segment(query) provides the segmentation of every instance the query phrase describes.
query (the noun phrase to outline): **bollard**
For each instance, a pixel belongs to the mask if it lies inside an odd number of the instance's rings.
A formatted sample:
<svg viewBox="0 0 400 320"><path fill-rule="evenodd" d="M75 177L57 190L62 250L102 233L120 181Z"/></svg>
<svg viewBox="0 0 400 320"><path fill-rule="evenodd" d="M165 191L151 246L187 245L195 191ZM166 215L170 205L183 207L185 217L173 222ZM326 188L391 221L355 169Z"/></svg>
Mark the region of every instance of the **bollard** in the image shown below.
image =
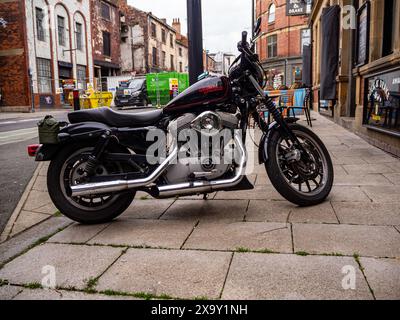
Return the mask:
<svg viewBox="0 0 400 320"><path fill-rule="evenodd" d="M79 90L73 90L73 103L74 111L76 111L80 110L80 103Z"/></svg>

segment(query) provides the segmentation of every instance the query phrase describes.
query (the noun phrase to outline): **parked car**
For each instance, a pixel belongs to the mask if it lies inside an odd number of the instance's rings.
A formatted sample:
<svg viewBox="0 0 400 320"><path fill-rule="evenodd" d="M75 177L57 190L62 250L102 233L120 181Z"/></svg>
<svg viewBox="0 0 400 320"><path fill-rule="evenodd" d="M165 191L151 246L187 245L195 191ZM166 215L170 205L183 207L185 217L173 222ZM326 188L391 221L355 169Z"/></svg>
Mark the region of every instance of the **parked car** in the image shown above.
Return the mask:
<svg viewBox="0 0 400 320"><path fill-rule="evenodd" d="M147 92L146 79L134 79L127 81L121 82L117 88L116 93L114 100L115 105L117 109L121 109L127 106L146 106L150 103Z"/></svg>

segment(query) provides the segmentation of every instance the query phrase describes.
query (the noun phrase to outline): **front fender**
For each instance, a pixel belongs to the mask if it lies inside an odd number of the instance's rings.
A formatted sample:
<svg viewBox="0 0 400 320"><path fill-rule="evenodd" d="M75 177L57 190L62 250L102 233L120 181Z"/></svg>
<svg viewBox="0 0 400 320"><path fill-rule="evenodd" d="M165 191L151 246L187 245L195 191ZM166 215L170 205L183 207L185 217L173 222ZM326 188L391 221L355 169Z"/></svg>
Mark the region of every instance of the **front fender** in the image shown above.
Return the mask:
<svg viewBox="0 0 400 320"><path fill-rule="evenodd" d="M270 142L272 136L275 131L279 130L279 124L276 122L274 122L269 125L268 131L263 133L259 144L258 155L259 164L262 164L268 162L268 155L267 151L268 149L268 145ZM292 117L291 117L283 119L288 123L295 123L300 119Z"/></svg>
<svg viewBox="0 0 400 320"><path fill-rule="evenodd" d="M274 131L278 130L278 125L275 121L269 125L268 131L263 133L263 134L260 141L258 151L258 156L259 164L267 163L268 159L268 155L266 151L268 147L268 144L272 135Z"/></svg>

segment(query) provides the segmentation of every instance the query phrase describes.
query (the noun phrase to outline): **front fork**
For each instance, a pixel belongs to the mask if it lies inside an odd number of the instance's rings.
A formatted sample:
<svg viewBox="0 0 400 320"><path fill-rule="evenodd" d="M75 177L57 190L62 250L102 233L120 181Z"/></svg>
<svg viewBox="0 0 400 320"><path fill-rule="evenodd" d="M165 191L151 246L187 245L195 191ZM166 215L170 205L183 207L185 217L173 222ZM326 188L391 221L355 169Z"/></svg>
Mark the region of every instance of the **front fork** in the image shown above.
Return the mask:
<svg viewBox="0 0 400 320"><path fill-rule="evenodd" d="M307 152L296 136L291 129L271 99L265 93L256 80L250 73L248 76L253 85L261 96L262 96L265 104L269 112L278 125L278 129L284 138L290 140L297 149L301 151L304 160L310 160L309 156ZM258 116L260 124L265 123L259 126L265 133L269 129L267 123Z"/></svg>

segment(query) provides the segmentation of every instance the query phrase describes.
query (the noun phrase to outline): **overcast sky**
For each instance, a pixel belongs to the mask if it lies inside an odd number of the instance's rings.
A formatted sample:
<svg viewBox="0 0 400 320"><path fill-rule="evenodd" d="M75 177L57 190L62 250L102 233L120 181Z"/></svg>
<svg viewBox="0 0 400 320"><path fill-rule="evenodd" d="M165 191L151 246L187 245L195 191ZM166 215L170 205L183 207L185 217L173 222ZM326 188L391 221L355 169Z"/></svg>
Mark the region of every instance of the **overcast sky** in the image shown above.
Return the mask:
<svg viewBox="0 0 400 320"><path fill-rule="evenodd" d="M251 0L202 0L203 22L203 47L211 52L222 51L229 52L237 54L237 43L241 38L241 32L244 30L250 32L251 26ZM150 11L159 18L166 18L169 24L172 25L172 18L180 18L182 26L182 33L187 34L187 23L186 0L128 0L128 3L144 11Z"/></svg>

